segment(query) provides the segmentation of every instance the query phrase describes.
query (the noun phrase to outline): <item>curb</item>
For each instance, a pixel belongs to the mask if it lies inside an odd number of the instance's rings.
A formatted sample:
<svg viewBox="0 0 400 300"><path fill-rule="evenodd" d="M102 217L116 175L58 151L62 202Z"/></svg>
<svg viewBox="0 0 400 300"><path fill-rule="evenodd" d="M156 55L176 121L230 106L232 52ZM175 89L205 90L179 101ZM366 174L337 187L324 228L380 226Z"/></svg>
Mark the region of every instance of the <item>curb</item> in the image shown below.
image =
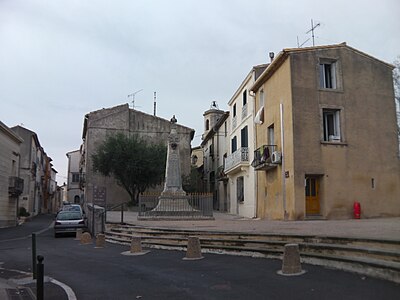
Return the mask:
<svg viewBox="0 0 400 300"><path fill-rule="evenodd" d="M11 272L15 272L26 276L24 277L20 277L0 278L0 280L3 279L10 288L16 288L13 286L22 286L34 283L36 280L32 278L32 273L22 271L13 269L8 269L0 267L0 270L10 271ZM75 294L71 288L67 285L51 277L47 276L44 277L44 282L49 282L58 286L62 288L68 298L68 300L77 300L77 298Z"/></svg>

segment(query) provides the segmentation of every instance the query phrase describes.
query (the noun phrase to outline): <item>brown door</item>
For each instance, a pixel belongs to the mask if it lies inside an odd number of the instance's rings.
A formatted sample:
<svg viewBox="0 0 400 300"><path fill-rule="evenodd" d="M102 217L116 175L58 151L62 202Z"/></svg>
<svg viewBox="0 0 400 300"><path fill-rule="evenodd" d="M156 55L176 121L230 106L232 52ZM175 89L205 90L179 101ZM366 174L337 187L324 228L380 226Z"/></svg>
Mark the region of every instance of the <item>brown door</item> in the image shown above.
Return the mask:
<svg viewBox="0 0 400 300"><path fill-rule="evenodd" d="M320 214L320 210L319 189L319 181L318 177L306 177L305 193L306 199L306 215L316 215Z"/></svg>

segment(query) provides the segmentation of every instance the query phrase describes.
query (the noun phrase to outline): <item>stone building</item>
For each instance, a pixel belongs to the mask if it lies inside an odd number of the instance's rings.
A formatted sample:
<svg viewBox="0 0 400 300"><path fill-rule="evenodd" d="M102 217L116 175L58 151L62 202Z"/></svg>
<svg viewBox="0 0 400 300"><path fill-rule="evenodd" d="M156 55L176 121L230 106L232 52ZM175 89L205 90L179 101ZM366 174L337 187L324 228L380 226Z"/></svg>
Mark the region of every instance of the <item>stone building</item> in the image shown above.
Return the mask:
<svg viewBox="0 0 400 300"><path fill-rule="evenodd" d="M344 44L291 49L283 49L256 81L251 89L256 95L256 110L260 111L262 123L256 126L256 148L252 165L257 173L257 216L269 219L291 219L322 218L335 219L352 217L353 205L355 201L361 203L361 217L400 216L400 167L392 73L393 66Z"/></svg>
<svg viewBox="0 0 400 300"><path fill-rule="evenodd" d="M20 146L23 141L20 137L3 123L0 120L0 227L17 226L18 208L19 195L23 192L23 180L20 176Z"/></svg>
<svg viewBox="0 0 400 300"><path fill-rule="evenodd" d="M213 101L209 109L203 115L205 128L202 138L201 147L203 150L203 175L204 185L207 192L213 193L213 206L215 210L223 211L226 212L230 210L229 206L229 191L227 183L227 178L224 172L224 165L227 154L227 139L229 123L229 113L219 109L215 101Z"/></svg>
<svg viewBox="0 0 400 300"><path fill-rule="evenodd" d="M30 215L36 215L42 212L49 212L51 209L50 205L55 189L56 183L51 185L52 179L52 160L45 152L39 141L37 134L30 130L21 126L17 126L10 128L15 132L23 139L23 143L21 145L20 177L24 180L24 187L23 192L20 197L19 205L26 208ZM55 174L53 174L54 180L55 182Z"/></svg>
<svg viewBox="0 0 400 300"><path fill-rule="evenodd" d="M95 111L85 114L82 138L83 142L81 149L81 160L80 164L81 184L84 195L83 203L92 203L104 206L110 206L130 201L129 195L123 188L119 186L114 178L110 177L105 177L93 170L92 156L95 152L97 147L104 141L107 136L120 132L124 132L131 135L136 135L151 143L156 143L163 142L167 148L168 136L171 130L171 121L141 112L134 109L130 109L128 103L114 107ZM194 136L194 130L181 125L177 125L177 130L180 140L179 148L181 160L181 170L183 176L188 176L190 172L191 141ZM162 191L162 185L157 189Z"/></svg>
<svg viewBox="0 0 400 300"><path fill-rule="evenodd" d="M81 179L80 171L81 151L76 149L75 151L71 151L66 154L68 159L68 163L67 192L67 202L77 204L82 204L83 192L80 185Z"/></svg>

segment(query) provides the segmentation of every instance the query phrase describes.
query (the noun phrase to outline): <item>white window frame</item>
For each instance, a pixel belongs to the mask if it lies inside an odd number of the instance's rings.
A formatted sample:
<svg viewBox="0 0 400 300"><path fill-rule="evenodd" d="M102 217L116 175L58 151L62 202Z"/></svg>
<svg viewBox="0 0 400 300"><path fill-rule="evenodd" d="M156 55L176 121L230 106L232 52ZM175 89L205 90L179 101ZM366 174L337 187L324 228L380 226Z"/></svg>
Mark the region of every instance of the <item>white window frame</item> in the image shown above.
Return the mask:
<svg viewBox="0 0 400 300"><path fill-rule="evenodd" d="M340 115L341 111L340 109L336 109L324 108L322 112L323 124L323 140L326 142L341 142L342 138L341 137L341 120ZM332 122L332 128L328 128L331 127L328 125ZM331 115L332 119L328 119Z"/></svg>

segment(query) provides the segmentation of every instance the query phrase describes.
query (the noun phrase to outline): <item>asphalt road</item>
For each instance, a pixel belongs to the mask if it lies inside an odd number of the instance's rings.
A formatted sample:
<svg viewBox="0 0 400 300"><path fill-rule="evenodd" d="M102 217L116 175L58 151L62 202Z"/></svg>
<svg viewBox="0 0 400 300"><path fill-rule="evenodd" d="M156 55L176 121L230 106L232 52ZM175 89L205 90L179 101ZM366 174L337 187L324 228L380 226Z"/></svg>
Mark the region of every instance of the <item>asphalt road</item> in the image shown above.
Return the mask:
<svg viewBox="0 0 400 300"><path fill-rule="evenodd" d="M97 249L92 245L82 245L72 237L54 238L52 229L46 230L52 223L52 216L43 215L16 228L0 229L0 261L4 262L3 268L16 269L31 272L31 241L30 236L32 232L41 232L37 237L37 254L44 255L45 274L65 283L72 288L79 300L92 299L342 299L400 299L400 285L385 281L345 272L309 265L302 265L307 272L303 275L294 277L277 276L276 271L281 269L281 261L257 258L210 254L204 254L204 260L192 261L182 260L186 253L178 251L154 250L144 256L125 256L120 253L130 249L126 246L107 244L105 248Z"/></svg>

